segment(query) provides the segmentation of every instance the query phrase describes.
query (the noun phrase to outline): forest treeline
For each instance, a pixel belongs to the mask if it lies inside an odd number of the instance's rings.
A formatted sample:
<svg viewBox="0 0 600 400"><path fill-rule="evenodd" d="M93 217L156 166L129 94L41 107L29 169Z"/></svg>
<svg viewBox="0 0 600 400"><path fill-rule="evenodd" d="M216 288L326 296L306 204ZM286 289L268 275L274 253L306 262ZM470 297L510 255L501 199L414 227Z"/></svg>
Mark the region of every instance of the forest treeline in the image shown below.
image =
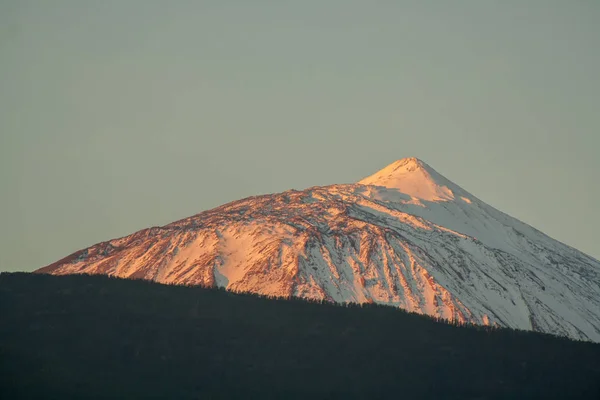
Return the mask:
<svg viewBox="0 0 600 400"><path fill-rule="evenodd" d="M0 398L55 399L88 398L286 398L493 399L600 399L600 344L574 341L545 334L501 328L454 324L380 305L335 304L301 299L275 299L253 294L236 294L221 289L164 285L146 281L83 275L56 276L21 273L2 273L0 277Z"/></svg>

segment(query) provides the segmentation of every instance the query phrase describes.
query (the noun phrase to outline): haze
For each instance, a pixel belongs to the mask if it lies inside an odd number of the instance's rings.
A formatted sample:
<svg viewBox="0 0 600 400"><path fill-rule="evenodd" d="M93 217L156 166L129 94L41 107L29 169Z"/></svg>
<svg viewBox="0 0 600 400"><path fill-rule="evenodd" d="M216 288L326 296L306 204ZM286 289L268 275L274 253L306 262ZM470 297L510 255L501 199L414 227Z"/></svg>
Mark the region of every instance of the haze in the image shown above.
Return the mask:
<svg viewBox="0 0 600 400"><path fill-rule="evenodd" d="M0 0L0 271L32 271L82 248L150 226L162 225L241 197L328 184L356 182L399 158L417 156L451 180L489 204L598 259L600 144L600 23L600 3L594 0L464 1L258 1L60 0Z"/></svg>

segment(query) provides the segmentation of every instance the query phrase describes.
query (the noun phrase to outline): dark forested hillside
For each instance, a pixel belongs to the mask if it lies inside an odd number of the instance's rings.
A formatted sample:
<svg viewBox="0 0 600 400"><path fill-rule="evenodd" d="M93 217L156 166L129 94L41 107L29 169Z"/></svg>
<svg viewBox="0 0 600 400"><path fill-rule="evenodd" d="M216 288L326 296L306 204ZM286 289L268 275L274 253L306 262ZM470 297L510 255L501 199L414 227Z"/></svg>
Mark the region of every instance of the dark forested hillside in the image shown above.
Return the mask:
<svg viewBox="0 0 600 400"><path fill-rule="evenodd" d="M53 276L18 273L0 275L0 399L29 398L59 399L82 398L362 398L421 399L543 399L600 398L600 344L580 342L529 332L454 326L392 308L377 306L341 306L309 303L301 300L272 300L250 295L237 295L222 290L163 285L142 281L114 279L102 276Z"/></svg>

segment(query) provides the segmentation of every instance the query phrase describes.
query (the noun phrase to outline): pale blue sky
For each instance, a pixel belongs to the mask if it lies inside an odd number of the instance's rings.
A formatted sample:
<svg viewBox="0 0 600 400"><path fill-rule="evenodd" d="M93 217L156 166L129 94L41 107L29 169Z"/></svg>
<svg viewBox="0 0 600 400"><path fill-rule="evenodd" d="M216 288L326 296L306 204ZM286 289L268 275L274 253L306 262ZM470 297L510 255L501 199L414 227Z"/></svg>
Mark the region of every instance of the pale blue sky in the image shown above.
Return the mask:
<svg viewBox="0 0 600 400"><path fill-rule="evenodd" d="M250 195L356 181L401 157L416 156L485 202L599 259L600 195L600 2L596 0L314 1L40 0L0 0L0 270L34 270L88 245L165 223Z"/></svg>

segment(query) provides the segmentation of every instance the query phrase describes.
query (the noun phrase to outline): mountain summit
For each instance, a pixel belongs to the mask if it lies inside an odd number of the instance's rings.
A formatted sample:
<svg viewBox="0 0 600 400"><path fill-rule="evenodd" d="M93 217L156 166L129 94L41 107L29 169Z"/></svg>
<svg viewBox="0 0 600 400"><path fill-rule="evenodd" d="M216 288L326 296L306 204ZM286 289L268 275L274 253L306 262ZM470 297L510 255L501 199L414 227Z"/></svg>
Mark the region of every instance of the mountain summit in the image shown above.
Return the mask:
<svg viewBox="0 0 600 400"><path fill-rule="evenodd" d="M600 342L600 262L485 204L416 158L405 158L354 184L325 186L242 199L164 226L146 229L125 237L104 242L79 251L36 272L60 275L86 273L145 279L164 283L218 286L234 291L251 292L284 297L295 296L339 302L372 302L391 305L415 312L458 321L533 330Z"/></svg>
<svg viewBox="0 0 600 400"><path fill-rule="evenodd" d="M386 187L392 189L396 189L401 192L416 198L431 201L442 201L454 199L454 193L451 187L455 186L455 190L458 188L428 165L422 161L416 158L405 158L399 160L370 176L358 182L360 184Z"/></svg>

